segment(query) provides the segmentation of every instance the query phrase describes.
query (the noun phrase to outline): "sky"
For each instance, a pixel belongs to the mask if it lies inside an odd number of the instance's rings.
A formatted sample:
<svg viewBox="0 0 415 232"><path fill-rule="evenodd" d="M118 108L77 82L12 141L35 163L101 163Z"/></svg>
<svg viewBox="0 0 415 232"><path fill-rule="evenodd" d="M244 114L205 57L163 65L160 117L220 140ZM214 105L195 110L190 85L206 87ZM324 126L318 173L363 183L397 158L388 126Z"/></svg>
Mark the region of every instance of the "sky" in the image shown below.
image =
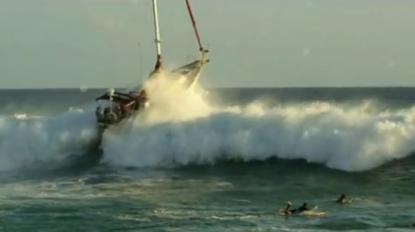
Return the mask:
<svg viewBox="0 0 415 232"><path fill-rule="evenodd" d="M201 79L202 84L211 87L309 87L386 86L415 86L415 0L193 0L192 5L203 42L210 51L210 61ZM143 81L154 67L155 55L151 0L0 0L0 88L63 88L128 87ZM158 0L162 42L163 57L166 67L172 68L187 63L198 56L197 46L186 9L184 0Z"/></svg>

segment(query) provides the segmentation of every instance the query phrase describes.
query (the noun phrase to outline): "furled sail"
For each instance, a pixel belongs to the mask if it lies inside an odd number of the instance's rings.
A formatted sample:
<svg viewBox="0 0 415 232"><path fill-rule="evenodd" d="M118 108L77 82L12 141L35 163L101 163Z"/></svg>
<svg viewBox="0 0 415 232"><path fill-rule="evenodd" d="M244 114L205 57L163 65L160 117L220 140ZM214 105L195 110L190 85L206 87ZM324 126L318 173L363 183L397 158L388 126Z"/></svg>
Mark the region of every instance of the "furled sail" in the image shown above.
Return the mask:
<svg viewBox="0 0 415 232"><path fill-rule="evenodd" d="M196 22L192 10L191 5L189 0L185 0L187 8L192 25L195 35L199 50L201 54L199 59L192 62L188 64L182 66L174 70L173 69L173 73L178 74L186 78L185 83L187 85L191 88L192 87L196 84L200 76L200 74L204 65L210 61L206 58L206 54L209 50L204 49L202 45Z"/></svg>

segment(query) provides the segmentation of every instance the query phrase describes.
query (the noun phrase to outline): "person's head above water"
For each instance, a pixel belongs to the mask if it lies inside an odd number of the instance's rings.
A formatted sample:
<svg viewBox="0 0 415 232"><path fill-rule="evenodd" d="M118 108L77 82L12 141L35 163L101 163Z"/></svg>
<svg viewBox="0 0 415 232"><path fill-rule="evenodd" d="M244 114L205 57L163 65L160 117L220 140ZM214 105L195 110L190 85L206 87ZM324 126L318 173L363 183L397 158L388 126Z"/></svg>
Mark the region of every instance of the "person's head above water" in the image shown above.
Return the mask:
<svg viewBox="0 0 415 232"><path fill-rule="evenodd" d="M347 199L346 201L346 195L345 194L341 194L336 201L338 203L342 203L342 204L346 203Z"/></svg>
<svg viewBox="0 0 415 232"><path fill-rule="evenodd" d="M297 209L295 209L299 212L297 213L301 213L305 211L310 210L307 203L305 202L300 206L302 207L300 207Z"/></svg>

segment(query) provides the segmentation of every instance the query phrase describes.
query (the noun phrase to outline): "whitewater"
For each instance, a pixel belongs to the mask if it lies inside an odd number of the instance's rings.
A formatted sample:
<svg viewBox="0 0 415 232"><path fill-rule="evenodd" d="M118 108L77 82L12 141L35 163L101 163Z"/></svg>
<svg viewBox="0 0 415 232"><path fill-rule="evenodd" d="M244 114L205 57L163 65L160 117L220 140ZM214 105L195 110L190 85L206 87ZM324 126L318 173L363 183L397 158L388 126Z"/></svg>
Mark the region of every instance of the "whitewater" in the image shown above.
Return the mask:
<svg viewBox="0 0 415 232"><path fill-rule="evenodd" d="M392 161L410 156L415 149L415 107L408 106L395 109L382 106L374 99L361 99L357 102L340 103L335 101L317 100L302 102L279 102L279 99L254 98L247 102L227 104L220 103L214 93L199 86L192 89L186 89L166 73L160 73L157 78L152 78L144 83L150 99L150 106L140 113L118 125L108 128L101 136L98 132L94 115L95 105L92 101L81 107L77 106L57 115L37 115L20 113L0 115L0 171L9 171L39 165L63 162L71 156L86 156L92 145L103 151L100 163L115 167L126 168L144 168L175 167L195 164L212 165L225 161L265 161L271 158L290 160L299 159L323 165L329 168L352 172L370 170Z"/></svg>

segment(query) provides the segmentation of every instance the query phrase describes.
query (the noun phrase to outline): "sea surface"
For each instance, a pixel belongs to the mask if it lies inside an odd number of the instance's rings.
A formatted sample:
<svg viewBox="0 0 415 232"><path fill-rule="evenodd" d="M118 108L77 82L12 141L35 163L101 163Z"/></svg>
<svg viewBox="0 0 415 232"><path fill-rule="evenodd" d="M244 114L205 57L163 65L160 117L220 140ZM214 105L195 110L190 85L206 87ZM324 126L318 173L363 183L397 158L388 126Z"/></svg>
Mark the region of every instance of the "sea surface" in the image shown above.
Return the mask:
<svg viewBox="0 0 415 232"><path fill-rule="evenodd" d="M282 88L252 89L224 88L199 91L193 98L198 101L184 103L182 96L169 96L170 102L161 106L155 103L143 112L118 125L112 127L100 134L95 121L95 99L106 90L96 89L0 90L0 232L33 231L248 231L414 231L415 215L415 128L415 88ZM290 200L296 208L304 202L327 214L321 216L281 216L279 210ZM338 205L333 202L342 192L353 199L348 205Z"/></svg>

